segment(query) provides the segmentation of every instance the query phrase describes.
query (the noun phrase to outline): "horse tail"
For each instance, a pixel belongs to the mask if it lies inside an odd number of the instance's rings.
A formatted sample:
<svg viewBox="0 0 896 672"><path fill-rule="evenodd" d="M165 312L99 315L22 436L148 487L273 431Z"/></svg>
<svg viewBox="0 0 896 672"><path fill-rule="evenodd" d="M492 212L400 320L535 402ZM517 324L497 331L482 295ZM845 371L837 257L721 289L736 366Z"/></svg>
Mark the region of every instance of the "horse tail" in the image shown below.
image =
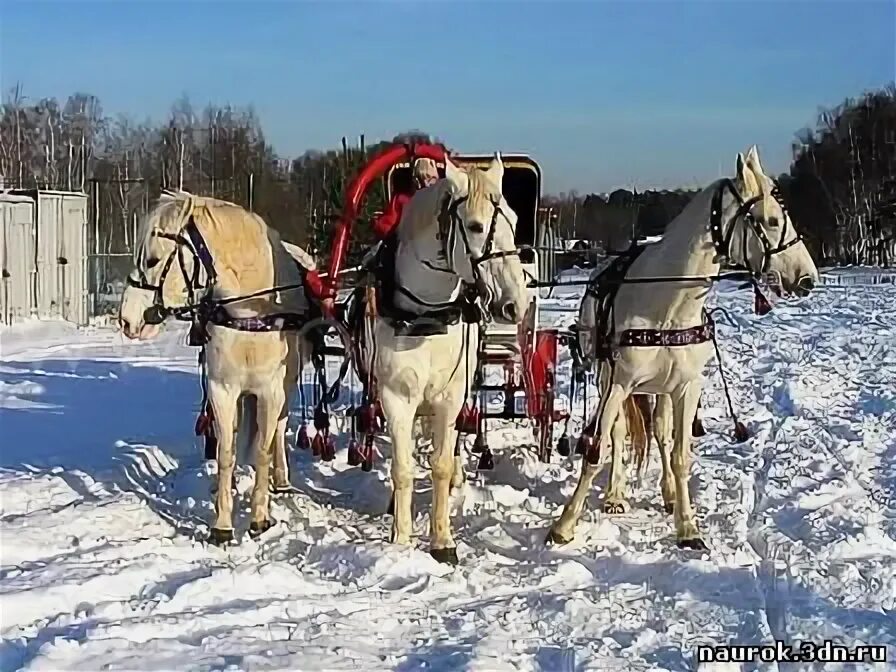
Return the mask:
<svg viewBox="0 0 896 672"><path fill-rule="evenodd" d="M237 400L236 412L234 416L233 441L233 453L238 464L242 461L247 464L254 464L257 458L253 451L256 435L260 430L257 420L257 398L253 395L246 395Z"/></svg>
<svg viewBox="0 0 896 672"><path fill-rule="evenodd" d="M644 395L633 394L627 397L623 406L636 464L637 473L640 475L646 462L650 443L647 427L648 419L650 417L649 408L645 414L644 404L647 400Z"/></svg>
<svg viewBox="0 0 896 672"><path fill-rule="evenodd" d="M645 454L645 459L648 457L651 439L653 438L654 424L653 410L650 406L649 402L648 395L644 394L633 394L633 399L639 410L641 416L644 422L644 427L648 454Z"/></svg>

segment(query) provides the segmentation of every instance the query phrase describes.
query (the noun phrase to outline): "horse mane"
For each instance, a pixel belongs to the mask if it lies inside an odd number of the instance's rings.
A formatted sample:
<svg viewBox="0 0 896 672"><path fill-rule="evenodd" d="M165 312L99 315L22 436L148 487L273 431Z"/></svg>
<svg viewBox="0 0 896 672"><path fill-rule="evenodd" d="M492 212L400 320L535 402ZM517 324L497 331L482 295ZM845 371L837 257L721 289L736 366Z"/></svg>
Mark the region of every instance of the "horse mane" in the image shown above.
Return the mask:
<svg viewBox="0 0 896 672"><path fill-rule="evenodd" d="M226 292L248 292L259 291L281 284L293 284L301 281L297 264L308 270L314 270L317 266L315 258L301 247L284 242L277 231L268 225L262 217L234 203L213 197L199 196L180 190L168 190L161 194L156 204L144 219L140 233L141 244L137 254L142 253L154 229L173 233L182 229L192 217L213 253L219 286Z"/></svg>
<svg viewBox="0 0 896 672"><path fill-rule="evenodd" d="M237 204L218 198L195 195L183 190L163 190L155 205L144 217L138 230L137 239L142 242L138 249L144 247L154 229L169 231L178 230L184 226L190 216L196 214L197 209L203 208L207 210L211 218L215 219L223 213L225 218L234 215L236 210L248 214L264 227L271 229L272 233L269 237L273 242L280 243L291 257L306 270L317 270L317 260L304 248L296 244L283 241L277 231L272 229L259 215L247 211Z"/></svg>
<svg viewBox="0 0 896 672"><path fill-rule="evenodd" d="M192 195L187 192L163 190L155 205L147 212L140 223L137 233L136 240L140 242L135 249L135 258L139 260L150 240L151 235L154 230L170 231L182 228L192 210Z"/></svg>

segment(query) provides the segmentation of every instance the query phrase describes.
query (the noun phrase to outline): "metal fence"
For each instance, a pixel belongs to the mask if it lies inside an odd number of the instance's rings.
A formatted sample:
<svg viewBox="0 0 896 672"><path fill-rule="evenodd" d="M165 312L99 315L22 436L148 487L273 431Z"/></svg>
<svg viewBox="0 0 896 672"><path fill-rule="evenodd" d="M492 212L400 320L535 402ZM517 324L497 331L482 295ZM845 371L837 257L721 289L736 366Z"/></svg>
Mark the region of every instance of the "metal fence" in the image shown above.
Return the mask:
<svg viewBox="0 0 896 672"><path fill-rule="evenodd" d="M91 316L95 317L114 313L119 303L127 275L130 271L134 253L135 240L140 222L148 209L151 198L149 184L142 178L121 180L90 180L89 237L87 260Z"/></svg>

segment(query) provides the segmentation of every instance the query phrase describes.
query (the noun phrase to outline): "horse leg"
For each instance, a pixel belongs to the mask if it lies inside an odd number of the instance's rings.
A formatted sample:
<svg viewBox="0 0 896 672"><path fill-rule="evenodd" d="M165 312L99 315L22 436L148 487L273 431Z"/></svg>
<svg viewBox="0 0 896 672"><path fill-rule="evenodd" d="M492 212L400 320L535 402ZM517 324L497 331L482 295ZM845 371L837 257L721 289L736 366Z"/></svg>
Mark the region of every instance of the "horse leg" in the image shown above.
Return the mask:
<svg viewBox="0 0 896 672"><path fill-rule="evenodd" d="M461 488L466 481L466 477L464 456L461 449L461 452L453 457L454 469L451 481L451 489Z"/></svg>
<svg viewBox="0 0 896 672"><path fill-rule="evenodd" d="M674 514L678 544L682 547L697 550L706 550L707 548L700 535L690 500L688 480L690 472L690 448L691 438L689 429L700 397L702 382L699 378L674 390L673 397L674 432L671 465L675 483L676 492Z"/></svg>
<svg viewBox="0 0 896 672"><path fill-rule="evenodd" d="M431 556L440 562L454 564L458 562L455 542L452 536L449 511L449 498L451 483L456 471L455 459L453 454L457 431L454 425L458 412L452 414L455 404L444 403L435 407L432 419L434 448L431 459L432 492L431 529Z"/></svg>
<svg viewBox="0 0 896 672"><path fill-rule="evenodd" d="M650 402L648 394L633 394L631 397L642 421L644 433L644 439L646 443L645 450L649 449L649 443L654 432L653 427L653 409L651 409Z"/></svg>
<svg viewBox="0 0 896 672"><path fill-rule="evenodd" d="M285 404L283 383L274 383L267 392L256 396L256 406L257 430L253 444L256 458L256 471L251 503L251 520L249 534L256 537L269 529L274 524L269 516L270 494L270 474L273 455L271 450L275 448L274 439L277 434L280 415Z"/></svg>
<svg viewBox="0 0 896 672"><path fill-rule="evenodd" d="M565 506L561 516L552 526L547 539L555 543L568 543L573 539L575 526L580 517L595 477L600 471L600 457L609 445L613 427L620 413L621 406L629 392L620 385L614 384L606 395L605 401L598 412L597 425L600 429L598 448L599 452L598 456L590 456L586 454L582 461L580 476L575 490Z"/></svg>
<svg viewBox="0 0 896 672"><path fill-rule="evenodd" d="M227 543L233 541L233 523L232 519L233 499L233 492L231 488L234 478L235 456L235 424L239 391L210 379L208 387L209 399L213 409L213 418L218 444L218 461L217 487L215 508L216 512L215 522L209 533L209 542L216 545Z"/></svg>
<svg viewBox="0 0 896 672"><path fill-rule="evenodd" d="M611 457L611 470L608 488L603 507L604 512L608 514L623 514L628 510L629 505L625 497L627 486L627 472L624 460L624 450L625 440L628 433L628 424L624 413L619 413L617 418L613 425L611 433L612 442Z"/></svg>
<svg viewBox="0 0 896 672"><path fill-rule="evenodd" d="M673 411L671 397L666 394L659 394L656 398L656 406L654 410L654 434L659 447L662 465L662 473L660 485L665 512L671 514L674 510L676 494L675 482L673 476L670 451L673 438Z"/></svg>
<svg viewBox="0 0 896 672"><path fill-rule="evenodd" d="M414 479L413 470L413 429L416 406L415 400L403 399L386 387L381 391L381 401L392 443L392 459L391 472L393 487L392 501L393 517L391 543L403 545L410 545L413 525L412 507L413 483Z"/></svg>
<svg viewBox="0 0 896 672"><path fill-rule="evenodd" d="M273 446L274 463L272 493L277 494L287 493L292 491L289 474L286 434L289 416L289 412L297 387L299 374L305 363L303 347L305 343L303 338L297 345L290 342L286 365L286 373L283 386L284 402L277 425Z"/></svg>
<svg viewBox="0 0 896 672"><path fill-rule="evenodd" d="M286 449L286 433L288 421L288 412L289 404L285 403L278 420L271 448L274 463L272 485L272 494L282 494L291 492L292 488L289 476L288 457Z"/></svg>

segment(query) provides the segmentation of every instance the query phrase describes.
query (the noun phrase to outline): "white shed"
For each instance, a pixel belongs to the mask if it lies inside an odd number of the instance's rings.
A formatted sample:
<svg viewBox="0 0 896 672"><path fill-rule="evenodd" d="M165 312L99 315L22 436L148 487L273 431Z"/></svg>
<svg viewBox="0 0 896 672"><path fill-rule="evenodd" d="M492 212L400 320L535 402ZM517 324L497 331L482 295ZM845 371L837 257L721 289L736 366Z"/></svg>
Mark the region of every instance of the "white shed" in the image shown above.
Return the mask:
<svg viewBox="0 0 896 672"><path fill-rule="evenodd" d="M0 320L6 325L26 319L33 314L36 275L35 266L35 239L34 230L35 200L27 196L0 192Z"/></svg>
<svg viewBox="0 0 896 672"><path fill-rule="evenodd" d="M4 216L4 235L13 230L13 243L4 243L4 263L8 260L11 274L22 275L21 267L26 267L31 279L26 310L10 300L9 323L31 315L41 318L59 318L81 325L88 324L87 243L87 194L75 192L33 190L15 190L2 195L10 205L4 205L4 210L16 210L16 216ZM26 235L24 221L26 210L30 215L30 236ZM19 280L13 280L15 296L24 297L18 288ZM15 227L6 225L6 220L19 222Z"/></svg>

